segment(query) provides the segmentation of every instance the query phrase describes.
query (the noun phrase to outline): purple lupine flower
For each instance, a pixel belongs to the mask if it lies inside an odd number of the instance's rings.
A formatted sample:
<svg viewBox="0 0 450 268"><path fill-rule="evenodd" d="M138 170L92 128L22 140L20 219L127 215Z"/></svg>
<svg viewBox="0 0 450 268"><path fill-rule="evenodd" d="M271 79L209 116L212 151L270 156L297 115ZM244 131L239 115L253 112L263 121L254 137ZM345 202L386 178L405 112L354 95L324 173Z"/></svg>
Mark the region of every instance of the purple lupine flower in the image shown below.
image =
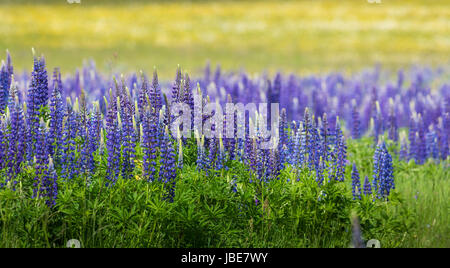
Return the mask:
<svg viewBox="0 0 450 268"><path fill-rule="evenodd" d="M440 130L441 144L440 148L441 152L441 159L445 160L449 154L450 126L450 114L446 113L444 116L444 119L441 119L439 124L440 126Z"/></svg>
<svg viewBox="0 0 450 268"><path fill-rule="evenodd" d="M38 75L40 68L40 62L35 56L34 61L34 66L32 74L31 83L28 89L26 109L27 113L27 126L28 132L27 139L28 137L27 146L27 158L29 162L33 158L34 146L37 139L37 134L39 126L39 102L38 98L39 84L39 80Z"/></svg>
<svg viewBox="0 0 450 268"><path fill-rule="evenodd" d="M274 179L278 179L281 171L280 155L275 148L274 148L270 150L269 155L268 168L269 172L269 178Z"/></svg>
<svg viewBox="0 0 450 268"><path fill-rule="evenodd" d="M173 201L175 190L175 181L176 177L175 160L175 154L173 146L169 134L168 127L166 126L165 134L163 137L161 147L161 157L160 164L159 181L163 181L168 192L167 199L171 202Z"/></svg>
<svg viewBox="0 0 450 268"><path fill-rule="evenodd" d="M373 160L373 172L372 189L374 193L380 192L379 191L379 186L381 179L381 169L383 158L383 149L382 144L383 143L379 142L374 153Z"/></svg>
<svg viewBox="0 0 450 268"><path fill-rule="evenodd" d="M398 128L397 119L395 114L395 110L394 103L392 99L389 99L389 113L387 121L388 131L388 138L394 141L397 141L398 139Z"/></svg>
<svg viewBox="0 0 450 268"><path fill-rule="evenodd" d="M143 116L142 127L143 131L142 136L142 145L144 154L143 158L144 176L148 181L153 182L156 176L156 169L157 161L156 163L158 142L157 137L157 119L153 113L151 112L148 106Z"/></svg>
<svg viewBox="0 0 450 268"><path fill-rule="evenodd" d="M310 166L315 168L316 169L317 169L319 164L320 164L320 157L322 157L324 153L322 152L323 148L323 146L318 130L315 125L314 122L314 116L313 119L313 123L310 133L311 131L310 147L308 148L309 162ZM326 158L322 160L326 161Z"/></svg>
<svg viewBox="0 0 450 268"><path fill-rule="evenodd" d="M408 159L408 147L405 135L402 133L403 135L400 136L400 144L399 159L405 161L409 160Z"/></svg>
<svg viewBox="0 0 450 268"><path fill-rule="evenodd" d="M8 101L8 96L11 84L13 72L13 67L10 54L9 55L9 51L7 51L7 56L6 63L2 61L2 65L0 71L0 113L3 113Z"/></svg>
<svg viewBox="0 0 450 268"><path fill-rule="evenodd" d="M219 141L219 149L217 155L217 159L215 167L216 170L221 170L225 167L224 162L225 164L225 149L224 147L222 138L220 136Z"/></svg>
<svg viewBox="0 0 450 268"><path fill-rule="evenodd" d="M109 182L105 183L108 186L114 185L119 175L120 165L120 157L121 153L120 144L121 143L120 132L118 121L118 108L117 103L114 96L111 96L111 101L109 105L106 117L106 148L108 153L107 174L106 178Z"/></svg>
<svg viewBox="0 0 450 268"><path fill-rule="evenodd" d="M182 139L178 139L178 157L177 168L180 170L184 169L183 168L184 163L183 158L183 154Z"/></svg>
<svg viewBox="0 0 450 268"><path fill-rule="evenodd" d="M292 165L296 167L298 170L302 168L304 163L305 155L306 151L305 146L305 136L303 132L303 126L302 122L300 122L299 127L295 135L294 143L293 156L294 154Z"/></svg>
<svg viewBox="0 0 450 268"><path fill-rule="evenodd" d="M269 107L268 112L268 122L271 122L271 116L272 112L271 108L271 104L278 103L280 103L280 95L282 87L282 78L280 73L278 72L275 77L273 83L273 87L269 79L268 84L268 94L267 92L268 98L268 103ZM284 161L284 159L281 160Z"/></svg>
<svg viewBox="0 0 450 268"><path fill-rule="evenodd" d="M440 159L439 158L439 153L437 140L438 140L436 132L435 132L432 124L429 128L429 132L426 135L426 150L427 158L432 158L436 160Z"/></svg>
<svg viewBox="0 0 450 268"><path fill-rule="evenodd" d="M183 97L184 97L182 94L182 78L181 69L179 65L176 72L176 75L175 80L172 87L171 96L172 97L171 100L173 103L177 103L181 102Z"/></svg>
<svg viewBox="0 0 450 268"><path fill-rule="evenodd" d="M162 107L161 90L159 85L158 76L156 69L155 69L153 73L153 77L151 90L150 90L152 106L153 107L155 108L155 113L158 114Z"/></svg>
<svg viewBox="0 0 450 268"><path fill-rule="evenodd" d="M368 176L365 176L364 185L363 187L364 195L369 196L372 194L372 190L370 181L369 180Z"/></svg>
<svg viewBox="0 0 450 268"><path fill-rule="evenodd" d="M417 161L419 164L423 164L425 162L426 158L426 148L425 131L425 126L422 118L420 114L418 116L418 137L419 139L417 145Z"/></svg>
<svg viewBox="0 0 450 268"><path fill-rule="evenodd" d="M335 179L338 181L344 181L345 167L345 165L347 157L347 149L344 137L342 131L340 127L339 119L336 120L335 137L335 151L336 149L335 158L336 163L335 166L336 172Z"/></svg>
<svg viewBox="0 0 450 268"><path fill-rule="evenodd" d="M221 67L219 63L216 67L216 69L214 75L214 83L215 83L218 88L219 86L221 75Z"/></svg>
<svg viewBox="0 0 450 268"><path fill-rule="evenodd" d="M197 137L197 161L196 159L197 169L199 171L206 171L207 168L205 160L206 159L206 155L204 145L204 137L201 138Z"/></svg>
<svg viewBox="0 0 450 268"><path fill-rule="evenodd" d="M382 189L381 194L381 196L387 199L392 189L395 189L394 179L393 172L393 167L392 158L387 149L384 143L383 142L384 152L383 161L381 169L382 174L382 178L381 182L380 189Z"/></svg>
<svg viewBox="0 0 450 268"><path fill-rule="evenodd" d="M303 131L305 139L305 149L308 154L308 166L311 171L312 168L312 162L313 164L312 157L313 146L312 143L312 129L313 127L309 113L309 109L305 107L305 110L303 120Z"/></svg>
<svg viewBox="0 0 450 268"><path fill-rule="evenodd" d="M217 139L214 137L213 137L209 139L209 151L208 155L207 162L208 169L215 169L217 154Z"/></svg>
<svg viewBox="0 0 450 268"><path fill-rule="evenodd" d="M33 75L32 84L33 82L33 78L35 83L36 89L36 105L38 109L42 106L46 106L47 105L49 89L48 91L48 80L46 67L45 60L43 56L42 56L37 60L39 61L38 68L33 71Z"/></svg>
<svg viewBox="0 0 450 268"><path fill-rule="evenodd" d="M0 113L3 113L8 101L8 96L11 84L11 77L13 74L13 69L10 56L8 52L7 55L7 62L2 62L2 65L0 69Z"/></svg>
<svg viewBox="0 0 450 268"><path fill-rule="evenodd" d="M42 182L43 194L46 198L45 202L47 206L51 208L55 206L58 194L58 184L57 179L58 177L56 171L55 172L53 161L51 157L49 157L49 161L47 169L44 174Z"/></svg>
<svg viewBox="0 0 450 268"><path fill-rule="evenodd" d="M64 111L62 97L62 85L58 79L59 75L58 71L59 70L55 69L53 82L54 86L51 93L50 102L50 120L49 127L50 125L49 134L50 143L49 146L49 152L54 158L57 164L60 160L60 159L63 128L62 130Z"/></svg>
<svg viewBox="0 0 450 268"><path fill-rule="evenodd" d="M124 105L121 109L122 129L122 178L129 178L134 168L135 149L136 143L136 132L133 126L133 116L132 105L128 97L124 97Z"/></svg>
<svg viewBox="0 0 450 268"><path fill-rule="evenodd" d="M48 165L49 158L47 147L48 149L47 142L47 132L46 127L43 121L41 119L40 127L37 134L36 151L34 158L35 160L35 176L33 186L33 198L39 198L45 196L45 173L47 169Z"/></svg>
<svg viewBox="0 0 450 268"><path fill-rule="evenodd" d="M228 153L231 160L235 160L237 152L236 153L237 148L236 147L237 143L236 141L238 134L238 128L237 123L238 119L236 111L233 111L233 136L231 137L227 137L227 126L230 122L225 116L224 121L224 126L223 124L224 135L224 144L225 148ZM227 97L227 103L232 103L232 99L230 93Z"/></svg>
<svg viewBox="0 0 450 268"><path fill-rule="evenodd" d="M77 136L77 126L76 122L77 118L69 99L67 101L67 109L66 113L65 122L63 122L63 133L62 142L61 159L62 171L61 176L66 179L72 179L76 173L76 144L75 140Z"/></svg>
<svg viewBox="0 0 450 268"><path fill-rule="evenodd" d="M359 113L358 108L356 105L356 101L354 98L352 101L352 138L355 139L359 139L361 136L361 121L359 117Z"/></svg>
<svg viewBox="0 0 450 268"><path fill-rule="evenodd" d="M322 156L325 161L328 160L329 160L330 154L330 148L331 144L330 135L330 130L326 112L324 113L322 117L322 126L320 130L321 131L322 143Z"/></svg>
<svg viewBox="0 0 450 268"><path fill-rule="evenodd" d="M355 163L353 163L352 170L352 175L351 173L352 181L352 188L353 200L360 199L361 199L361 186L359 173L358 171Z"/></svg>
<svg viewBox="0 0 450 268"><path fill-rule="evenodd" d="M284 150L287 146L288 142L288 127L286 111L287 110L283 109L282 108L280 116L279 135L278 151L280 152L280 161L283 168L287 158L288 154L289 154L288 150Z"/></svg>
<svg viewBox="0 0 450 268"><path fill-rule="evenodd" d="M410 144L409 147L409 156L408 154L409 159L415 159L417 162L417 147L416 140L417 124L415 114L413 114L410 119L409 126L409 136L408 134Z"/></svg>
<svg viewBox="0 0 450 268"><path fill-rule="evenodd" d="M139 92L138 99L138 108L140 113L143 114L144 114L145 110L145 107L150 104L148 102L147 104L147 97L150 101L152 100L152 97L150 93L149 84L146 76L142 73L141 76L142 81L141 88ZM150 106L151 104L155 109L154 102L153 104L151 101Z"/></svg>
<svg viewBox="0 0 450 268"><path fill-rule="evenodd" d="M254 141L255 145L254 145L256 164L256 175L257 179L261 182L265 181L266 177L267 174L265 173L266 161L267 155L265 151L261 149L261 141L260 137L254 139Z"/></svg>
<svg viewBox="0 0 450 268"><path fill-rule="evenodd" d="M0 169L2 169L4 168L6 164L6 160L7 160L5 156L6 142L5 140L6 124L5 120L2 118L0 118ZM8 182L7 180L6 182Z"/></svg>
<svg viewBox="0 0 450 268"><path fill-rule="evenodd" d="M387 199L392 189L396 189L395 188L393 173L393 169L392 158L387 149L384 141L379 143L375 152L374 157L374 178L372 184L372 189L378 199Z"/></svg>
<svg viewBox="0 0 450 268"><path fill-rule="evenodd" d="M246 157L246 163L249 167L250 171L255 175L257 175L258 167L258 162L257 147L257 143L255 138L250 138L248 137L246 142L247 152L245 153Z"/></svg>
<svg viewBox="0 0 450 268"><path fill-rule="evenodd" d="M96 165L94 157L95 152L99 149L100 145L101 133L102 125L102 121L100 109L98 103L94 103L94 108L89 118L88 125L87 145L84 147L87 153L86 158L86 168L92 175L95 171Z"/></svg>
<svg viewBox="0 0 450 268"><path fill-rule="evenodd" d="M324 181L324 176L325 162L322 158L320 155L320 157L317 165L316 172L316 180L319 185L322 185Z"/></svg>
<svg viewBox="0 0 450 268"><path fill-rule="evenodd" d="M374 143L377 144L378 142L379 136L382 135L383 131L383 120L381 111L380 106L378 101L376 101L375 104L376 108L376 112L374 116L373 115L374 125L374 131L373 135L374 139Z"/></svg>
<svg viewBox="0 0 450 268"><path fill-rule="evenodd" d="M21 165L25 158L24 152L26 148L26 131L22 107L19 102L18 95L17 86L13 78L12 81L9 96L8 109L10 109L10 128L7 139L8 147L7 157L8 161L8 171L7 182L12 178L14 178L20 171Z"/></svg>

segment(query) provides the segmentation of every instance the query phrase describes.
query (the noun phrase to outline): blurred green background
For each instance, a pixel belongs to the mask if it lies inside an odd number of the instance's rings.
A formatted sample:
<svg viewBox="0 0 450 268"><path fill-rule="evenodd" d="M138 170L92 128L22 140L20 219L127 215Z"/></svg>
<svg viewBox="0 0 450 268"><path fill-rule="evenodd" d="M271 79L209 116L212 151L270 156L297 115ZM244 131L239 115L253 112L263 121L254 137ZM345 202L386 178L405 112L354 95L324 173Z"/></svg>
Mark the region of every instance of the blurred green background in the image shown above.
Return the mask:
<svg viewBox="0 0 450 268"><path fill-rule="evenodd" d="M450 1L423 1L381 0L380 4L371 3L367 0L273 1L153 1L81 0L81 4L70 4L65 0L32 1L16 0L0 0L0 52L7 49L11 52L16 69L32 69L31 46L46 56L49 67L60 66L64 72L73 71L87 59L94 59L98 67L104 70L129 71L143 70L149 73L155 65L161 74L167 78L172 77L178 64L191 73L198 73L209 59L213 66L220 63L223 68L244 68L249 71L278 70L305 73L337 70L342 71L353 71L379 63L386 68L408 67L413 64L425 64L435 66L448 64L450 52Z"/></svg>

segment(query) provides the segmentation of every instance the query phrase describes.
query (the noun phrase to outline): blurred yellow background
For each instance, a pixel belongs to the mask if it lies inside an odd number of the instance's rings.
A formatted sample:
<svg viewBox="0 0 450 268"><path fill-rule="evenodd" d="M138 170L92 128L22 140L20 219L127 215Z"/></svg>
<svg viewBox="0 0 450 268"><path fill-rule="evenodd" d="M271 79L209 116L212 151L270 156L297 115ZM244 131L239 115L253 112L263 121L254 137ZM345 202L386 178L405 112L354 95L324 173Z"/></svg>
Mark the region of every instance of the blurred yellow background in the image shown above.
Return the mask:
<svg viewBox="0 0 450 268"><path fill-rule="evenodd" d="M114 0L104 1L81 0L81 4L68 4L67 0L31 1L0 1L0 52L7 49L11 52L16 69L31 69L32 64L31 47L46 55L49 67L58 66L64 71L71 71L82 65L83 60L93 58L101 69L123 71L152 70L155 65L162 75L172 76L178 63L187 71L198 73L209 59L212 65L220 63L224 68L244 68L249 71L276 70L303 72L315 72L335 70L351 71L379 63L388 68L408 67L412 64L444 65L449 63L450 47L450 1L416 1L384 0L379 4L371 3L367 0L323 1L123 1Z"/></svg>

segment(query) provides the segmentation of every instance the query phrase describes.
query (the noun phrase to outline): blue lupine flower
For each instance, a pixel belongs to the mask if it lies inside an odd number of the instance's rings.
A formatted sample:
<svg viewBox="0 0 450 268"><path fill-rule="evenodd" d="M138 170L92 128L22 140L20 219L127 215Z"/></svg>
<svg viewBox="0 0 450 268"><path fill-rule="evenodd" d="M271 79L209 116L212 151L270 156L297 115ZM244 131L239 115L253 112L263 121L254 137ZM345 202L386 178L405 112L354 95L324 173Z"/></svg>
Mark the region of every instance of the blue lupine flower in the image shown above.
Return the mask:
<svg viewBox="0 0 450 268"><path fill-rule="evenodd" d="M372 194L372 190L370 181L369 180L368 176L365 176L364 184L363 188L364 186L364 195L369 196Z"/></svg>
<svg viewBox="0 0 450 268"><path fill-rule="evenodd" d="M361 125L360 117L357 105L356 106L356 101L354 98L352 101L352 115L352 138L355 139L359 139L361 135L360 125Z"/></svg>
<svg viewBox="0 0 450 268"><path fill-rule="evenodd" d="M22 108L19 102L17 88L13 78L9 95L8 109L10 109L10 129L7 135L8 153L7 151L8 167L8 175L6 181L7 182L12 179L20 173L21 165L25 159L24 152L26 148L26 131ZM14 185L16 182L14 180Z"/></svg>
<svg viewBox="0 0 450 268"><path fill-rule="evenodd" d="M161 147L161 157L160 164L159 181L163 181L168 192L167 199L171 202L173 201L175 190L175 180L176 176L175 161L175 154L171 139L170 140L168 128L166 125L165 135L163 137Z"/></svg>
<svg viewBox="0 0 450 268"><path fill-rule="evenodd" d="M217 139L214 137L213 137L209 139L209 150L208 154L207 163L208 169L215 169L217 154Z"/></svg>
<svg viewBox="0 0 450 268"><path fill-rule="evenodd" d="M197 137L197 161L196 159L197 169L199 171L206 171L207 168L205 160L206 160L206 155L204 145L204 137L200 138L201 137Z"/></svg>
<svg viewBox="0 0 450 268"><path fill-rule="evenodd" d="M45 196L45 173L47 169L49 157L47 149L47 132L46 127L43 121L41 119L40 127L37 134L36 153L34 158L35 160L35 176L33 186L33 198L39 198Z"/></svg>
<svg viewBox="0 0 450 268"><path fill-rule="evenodd" d="M389 113L387 121L388 129L388 136L390 140L397 141L398 139L398 130L397 119L395 114L395 110L394 103L392 99L389 99Z"/></svg>
<svg viewBox="0 0 450 268"><path fill-rule="evenodd" d="M35 87L36 93L36 104L38 110L41 106L45 106L47 105L49 89L48 91L48 80L46 66L44 57L42 55L42 57L38 59L39 63L37 66L38 68L33 71L33 76L36 88ZM33 80L32 78L32 82L33 84Z"/></svg>
<svg viewBox="0 0 450 268"><path fill-rule="evenodd" d="M410 144L409 149L409 156L408 154L409 159L413 159L417 160L417 149L416 138L417 124L415 116L415 114L413 114L410 119L409 126L409 136L408 134Z"/></svg>
<svg viewBox="0 0 450 268"><path fill-rule="evenodd" d="M330 151L331 142L330 135L330 130L326 112L324 113L322 117L322 125L320 129L321 133L322 141L322 155L323 159L328 160L329 160L331 154Z"/></svg>
<svg viewBox="0 0 450 268"><path fill-rule="evenodd" d="M72 179L76 173L76 161L75 157L76 149L76 144L75 140L77 136L77 124L76 122L77 118L69 99L68 98L67 105L67 109L66 113L65 122L63 122L63 135L62 142L61 159L62 171L61 176L66 179Z"/></svg>
<svg viewBox="0 0 450 268"><path fill-rule="evenodd" d="M120 157L121 153L120 146L121 141L120 136L120 130L118 125L117 108L117 103L115 100L114 96L112 96L107 113L106 120L106 146L108 154L108 170L106 178L108 179L107 186L114 185L119 175L120 165Z"/></svg>
<svg viewBox="0 0 450 268"><path fill-rule="evenodd" d="M182 143L182 139L178 139L178 157L177 168L180 170L184 169L183 168L183 152Z"/></svg>
<svg viewBox="0 0 450 268"><path fill-rule="evenodd" d="M382 135L383 131L383 119L379 103L377 100L375 103L376 109L376 113L373 118L374 120L374 134L373 132L374 142L375 144L378 143L379 136Z"/></svg>
<svg viewBox="0 0 450 268"><path fill-rule="evenodd" d="M322 185L324 181L324 177L325 161L324 161L321 156L319 159L319 162L316 169L316 180L319 185Z"/></svg>
<svg viewBox="0 0 450 268"><path fill-rule="evenodd" d="M392 189L396 189L395 188L393 173L393 167L392 158L384 143L383 161L381 169L382 174L382 178L380 187L381 191L381 196L387 199Z"/></svg>
<svg viewBox="0 0 450 268"><path fill-rule="evenodd" d="M281 165L283 166L287 159L287 157L289 153L285 148L287 147L288 141L288 130L287 117L286 110L282 108L280 116L279 135L278 151L280 152L280 157Z"/></svg>
<svg viewBox="0 0 450 268"><path fill-rule="evenodd" d="M335 137L335 171L336 169L335 179L338 181L344 181L345 167L345 165L347 157L347 149L346 145L341 128L340 127L339 119L336 120Z"/></svg>
<svg viewBox="0 0 450 268"><path fill-rule="evenodd" d="M358 171L355 163L353 163L352 172L351 177L352 175L352 188L353 200L360 199L361 199L361 188L359 172Z"/></svg>
<svg viewBox="0 0 450 268"><path fill-rule="evenodd" d="M392 158L387 149L384 141L379 143L375 152L374 157L374 178L372 184L372 189L378 199L387 199L392 189L396 189L395 188L393 173L393 169Z"/></svg>
<svg viewBox="0 0 450 268"><path fill-rule="evenodd" d="M178 66L176 73L176 75L175 80L173 84L171 93L172 99L171 99L173 103L177 103L181 102L183 97L184 97L182 94L182 87L181 89L182 79L181 68Z"/></svg>
<svg viewBox="0 0 450 268"><path fill-rule="evenodd" d="M142 81L141 88L139 92L138 99L138 108L140 113L143 114L144 114L145 110L145 107L148 105L152 105L153 108L154 106L154 104L150 102L149 104L148 101L148 100L152 101L152 97L150 93L149 84L147 79L145 75L143 74L140 76L142 77Z"/></svg>
<svg viewBox="0 0 450 268"><path fill-rule="evenodd" d="M437 135L433 128L432 124L429 131L426 135L426 146L427 156L428 158L439 159L439 153L437 141Z"/></svg>
<svg viewBox="0 0 450 268"><path fill-rule="evenodd" d="M419 113L418 118L418 136L419 138L417 146L417 160L419 164L423 164L426 159L426 144L425 131L426 131L424 123L421 115Z"/></svg>
<svg viewBox="0 0 450 268"><path fill-rule="evenodd" d="M49 134L50 143L49 146L49 153L54 156L55 162L59 163L61 151L62 136L63 130L62 126L63 124L64 111L62 97L62 86L57 79L59 75L57 69L55 69L54 78L53 84L54 84L50 99L50 120L49 127L50 125Z"/></svg>
<svg viewBox="0 0 450 268"><path fill-rule="evenodd" d="M379 185L382 178L381 177L381 167L383 159L383 148L381 142L379 142L377 147L376 148L373 158L373 176L372 185L372 189L376 194L379 190Z"/></svg>
<svg viewBox="0 0 450 268"><path fill-rule="evenodd" d="M408 159L408 147L406 139L404 135L404 134L400 136L400 144L399 159L402 160L407 161Z"/></svg>
<svg viewBox="0 0 450 268"><path fill-rule="evenodd" d="M95 152L99 149L100 145L100 141L101 137L102 121L100 110L98 103L94 103L94 108L89 118L88 124L88 128L87 143L85 147L87 152L86 161L86 166L88 171L92 174L95 172L96 165L94 157Z"/></svg>
<svg viewBox="0 0 450 268"><path fill-rule="evenodd" d="M6 163L5 153L6 145L5 139L6 125L3 118L0 118L0 169L2 169L5 167Z"/></svg>
<svg viewBox="0 0 450 268"><path fill-rule="evenodd" d="M56 201L58 194L58 189L57 174L54 168L53 160L49 156L49 161L47 169L43 177L42 184L43 196L47 197L46 198L45 203L46 203L48 207L52 208L56 205Z"/></svg>
<svg viewBox="0 0 450 268"><path fill-rule="evenodd" d="M151 95L152 108L153 106L155 109L155 113L158 114L162 107L161 92L161 90L159 86L158 77L156 69L155 68L153 75L152 85L150 93Z"/></svg>
<svg viewBox="0 0 450 268"><path fill-rule="evenodd" d="M156 169L157 161L156 163L158 142L157 135L157 119L153 113L151 112L148 106L143 117L142 126L143 131L142 136L142 145L144 154L143 159L144 175L147 180L153 182L156 176Z"/></svg>
<svg viewBox="0 0 450 268"><path fill-rule="evenodd" d="M11 57L8 51L7 52L7 58L6 63L2 61L2 65L0 69L0 113L3 113L8 101L8 97L11 84L11 81L13 73L13 67L11 59Z"/></svg>
<svg viewBox="0 0 450 268"><path fill-rule="evenodd" d="M135 153L136 139L137 139L133 124L133 116L132 105L128 97L124 97L124 105L121 110L122 128L122 178L129 178L131 174L134 169L134 163Z"/></svg>
<svg viewBox="0 0 450 268"><path fill-rule="evenodd" d="M220 136L219 141L219 149L217 155L217 160L215 168L217 170L222 170L225 166L224 167L225 157L225 149L224 147L222 138Z"/></svg>

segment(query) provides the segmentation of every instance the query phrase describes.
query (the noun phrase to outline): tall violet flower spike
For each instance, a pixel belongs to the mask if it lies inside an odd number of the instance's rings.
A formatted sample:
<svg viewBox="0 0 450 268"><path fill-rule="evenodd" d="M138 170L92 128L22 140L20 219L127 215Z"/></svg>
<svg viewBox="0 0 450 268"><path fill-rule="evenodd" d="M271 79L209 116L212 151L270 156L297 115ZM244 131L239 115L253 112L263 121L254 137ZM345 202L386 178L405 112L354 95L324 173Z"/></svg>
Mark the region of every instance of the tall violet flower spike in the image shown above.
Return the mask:
<svg viewBox="0 0 450 268"><path fill-rule="evenodd" d="M50 122L49 137L50 141L49 148L49 153L54 156L57 163L60 159L62 139L62 135L63 129L62 127L64 114L64 109L62 99L62 85L58 81L54 79L54 85L53 89L51 93L50 102ZM55 77L58 77L57 71L59 70L55 69Z"/></svg>
<svg viewBox="0 0 450 268"><path fill-rule="evenodd" d="M363 188L364 192L364 195L369 196L372 194L372 190L370 181L369 180L368 176L365 176L364 184Z"/></svg>
<svg viewBox="0 0 450 268"><path fill-rule="evenodd" d="M353 163L352 172L351 177L352 175L352 188L353 200L360 199L361 199L361 188L359 172L358 171L355 163Z"/></svg>
<svg viewBox="0 0 450 268"><path fill-rule="evenodd" d="M147 180L153 182L156 176L156 164L158 140L157 133L158 132L157 119L154 113L151 112L149 107L147 106L145 113L143 117L142 126L143 130L142 137L142 146L144 154L143 159L144 175Z"/></svg>
<svg viewBox="0 0 450 268"><path fill-rule="evenodd" d="M175 180L176 176L175 161L175 154L171 139L170 139L168 127L166 125L165 134L162 139L161 146L161 154L159 180L164 182L165 186L168 191L167 199L171 202L173 201L175 190Z"/></svg>
<svg viewBox="0 0 450 268"><path fill-rule="evenodd" d="M352 101L352 138L355 139L359 139L361 135L360 130L361 120L360 122L360 117L355 98Z"/></svg>
<svg viewBox="0 0 450 268"><path fill-rule="evenodd" d="M336 136L335 142L335 146L336 154L335 152L336 160L335 158L336 164L335 166L336 170L336 180L341 182L344 181L345 168L347 157L347 149L346 145L341 128L340 127L339 118L337 118L336 121L335 138Z"/></svg>
<svg viewBox="0 0 450 268"><path fill-rule="evenodd" d="M26 132L24 118L23 114L22 107L19 102L17 86L13 77L12 81L9 96L8 109L10 109L10 129L7 135L8 151L7 150L8 171L8 175L6 181L7 182L12 178L14 178L20 171L21 165L25 158L24 152L26 148Z"/></svg>

